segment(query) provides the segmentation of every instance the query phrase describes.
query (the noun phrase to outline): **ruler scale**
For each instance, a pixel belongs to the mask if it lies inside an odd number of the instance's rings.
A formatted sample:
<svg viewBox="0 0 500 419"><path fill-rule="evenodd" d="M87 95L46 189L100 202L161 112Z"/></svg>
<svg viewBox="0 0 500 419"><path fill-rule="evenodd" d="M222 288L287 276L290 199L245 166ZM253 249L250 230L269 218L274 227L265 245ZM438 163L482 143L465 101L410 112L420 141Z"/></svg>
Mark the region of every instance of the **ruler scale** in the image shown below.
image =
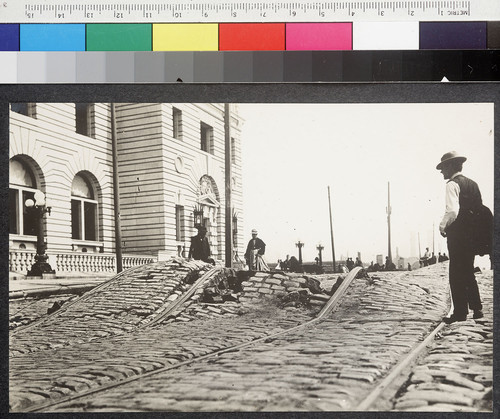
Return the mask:
<svg viewBox="0 0 500 419"><path fill-rule="evenodd" d="M172 23L275 22L337 22L378 21L433 21L500 20L500 0L410 0L388 1L320 1L268 2L243 1L226 2L177 0L167 3L156 3L138 4L129 0L120 1L116 0L95 2L88 2L81 4L69 3L64 0L52 0L43 3L25 0L4 0L0 5L0 23Z"/></svg>

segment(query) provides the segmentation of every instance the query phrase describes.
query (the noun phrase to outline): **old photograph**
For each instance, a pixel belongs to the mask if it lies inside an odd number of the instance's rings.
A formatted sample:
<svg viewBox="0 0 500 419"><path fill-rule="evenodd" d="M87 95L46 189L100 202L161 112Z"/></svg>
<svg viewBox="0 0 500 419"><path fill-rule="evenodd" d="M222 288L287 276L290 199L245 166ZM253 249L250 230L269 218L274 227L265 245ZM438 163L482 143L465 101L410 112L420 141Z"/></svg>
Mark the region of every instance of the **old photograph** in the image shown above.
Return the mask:
<svg viewBox="0 0 500 419"><path fill-rule="evenodd" d="M9 297L9 408L11 413L154 412L315 412L393 411L400 412L493 412L493 244L495 103L465 101L461 102L356 103L168 102L10 102L8 117L9 152L8 237Z"/></svg>

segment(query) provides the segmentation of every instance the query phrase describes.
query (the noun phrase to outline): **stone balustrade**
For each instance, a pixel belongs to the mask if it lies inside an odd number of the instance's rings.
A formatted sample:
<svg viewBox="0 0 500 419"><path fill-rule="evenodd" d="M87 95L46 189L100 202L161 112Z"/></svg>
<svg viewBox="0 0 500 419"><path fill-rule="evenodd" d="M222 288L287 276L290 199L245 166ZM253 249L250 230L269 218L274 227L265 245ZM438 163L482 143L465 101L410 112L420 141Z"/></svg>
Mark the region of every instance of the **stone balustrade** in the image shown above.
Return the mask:
<svg viewBox="0 0 500 419"><path fill-rule="evenodd" d="M49 257L49 262L56 273L65 272L78 272L87 273L94 272L111 273L116 272L116 255L112 254L79 253L73 252L62 252L56 253L46 252ZM9 251L9 271L26 274L35 261L34 259L36 252L24 250ZM123 255L123 268L126 269L157 261L155 256L137 255Z"/></svg>
<svg viewBox="0 0 500 419"><path fill-rule="evenodd" d="M16 250L14 251L9 251L9 272L17 272L26 274L27 272L35 261L34 258L36 253L35 251L21 250Z"/></svg>

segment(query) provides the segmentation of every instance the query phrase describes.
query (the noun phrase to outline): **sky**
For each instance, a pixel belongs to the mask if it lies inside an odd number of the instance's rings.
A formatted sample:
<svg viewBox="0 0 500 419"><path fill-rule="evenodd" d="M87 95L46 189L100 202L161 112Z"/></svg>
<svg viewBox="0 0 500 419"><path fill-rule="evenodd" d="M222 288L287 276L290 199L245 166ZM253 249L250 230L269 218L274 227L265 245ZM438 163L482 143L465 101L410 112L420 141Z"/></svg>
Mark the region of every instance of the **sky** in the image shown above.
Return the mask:
<svg viewBox="0 0 500 419"><path fill-rule="evenodd" d="M297 241L302 241L303 261L313 261L318 254L317 245L323 244L323 261L332 260L328 191L330 186L335 254L336 259L356 256L359 251L363 262L376 262L376 255L386 256L388 252L387 208L388 186L390 182L392 256L419 257L419 237L421 254L428 248L447 253L446 242L439 234L438 226L445 209L445 181L436 167L444 153L454 150L467 157L462 173L479 183L485 205L493 210L494 153L493 104L238 104L239 114L244 120L241 136L243 167L244 218L245 237L250 239L251 229L256 228L266 245L267 262L275 262L288 254L298 256Z"/></svg>

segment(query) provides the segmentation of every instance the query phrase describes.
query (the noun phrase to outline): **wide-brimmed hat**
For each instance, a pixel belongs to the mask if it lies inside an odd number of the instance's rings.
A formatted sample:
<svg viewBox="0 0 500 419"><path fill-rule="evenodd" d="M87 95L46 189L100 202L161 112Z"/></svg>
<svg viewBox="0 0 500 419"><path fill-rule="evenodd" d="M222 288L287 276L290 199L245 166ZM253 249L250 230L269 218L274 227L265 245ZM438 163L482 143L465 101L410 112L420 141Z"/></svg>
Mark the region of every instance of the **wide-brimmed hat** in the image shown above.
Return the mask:
<svg viewBox="0 0 500 419"><path fill-rule="evenodd" d="M258 234L258 231L256 229L252 229L251 233L254 234Z"/></svg>
<svg viewBox="0 0 500 419"><path fill-rule="evenodd" d="M442 156L441 161L436 167L436 169L440 170L441 169L443 164L452 160L458 160L462 162L464 162L468 159L465 157L460 155L455 151L451 151L447 153L446 153Z"/></svg>
<svg viewBox="0 0 500 419"><path fill-rule="evenodd" d="M201 231L207 232L207 228L205 226L201 225L196 225L196 228L199 230L197 231L203 232Z"/></svg>

